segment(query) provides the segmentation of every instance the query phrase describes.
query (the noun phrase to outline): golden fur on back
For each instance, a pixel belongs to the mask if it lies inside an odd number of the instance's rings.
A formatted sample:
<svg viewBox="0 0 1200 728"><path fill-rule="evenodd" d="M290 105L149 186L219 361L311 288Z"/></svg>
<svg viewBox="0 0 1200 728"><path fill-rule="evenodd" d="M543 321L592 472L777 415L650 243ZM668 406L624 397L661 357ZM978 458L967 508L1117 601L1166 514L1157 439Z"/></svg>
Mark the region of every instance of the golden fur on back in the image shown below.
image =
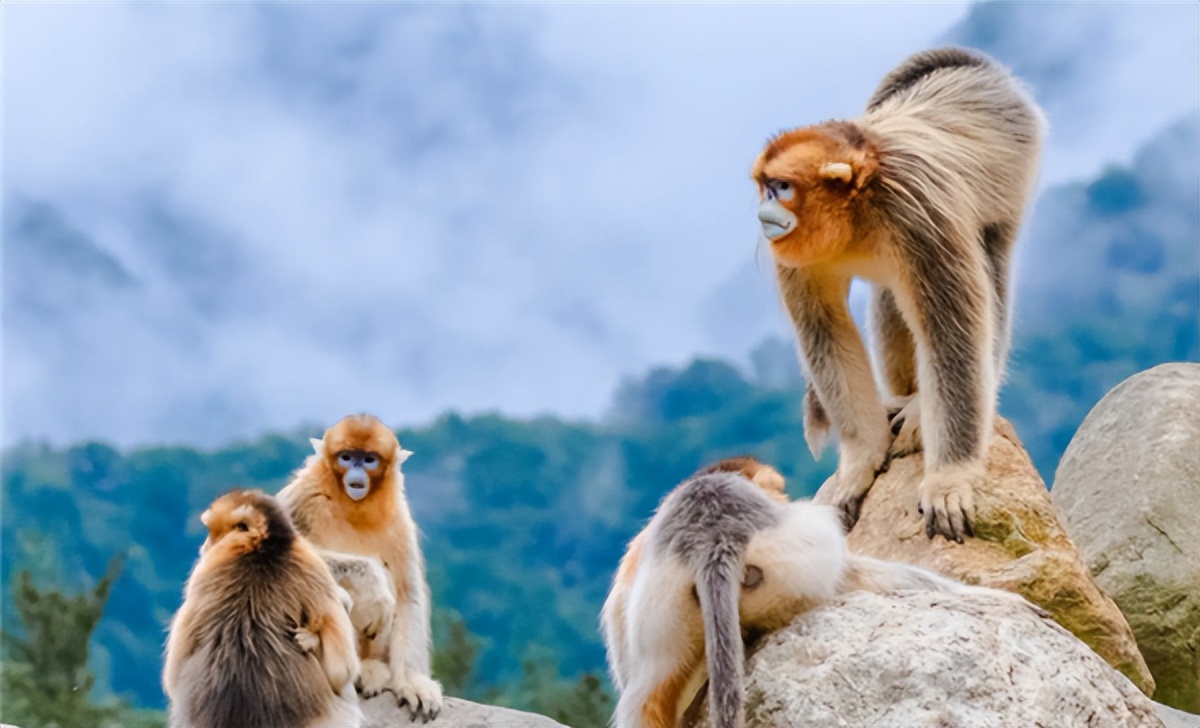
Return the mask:
<svg viewBox="0 0 1200 728"><path fill-rule="evenodd" d="M275 500L261 491L236 490L219 497L201 517L209 532L185 589L184 602L173 619L166 652L163 683L170 700L171 725L195 728L278 728L282 726L358 725L359 715L352 685L359 669L349 620L338 598L338 589L325 563L299 535Z"/></svg>

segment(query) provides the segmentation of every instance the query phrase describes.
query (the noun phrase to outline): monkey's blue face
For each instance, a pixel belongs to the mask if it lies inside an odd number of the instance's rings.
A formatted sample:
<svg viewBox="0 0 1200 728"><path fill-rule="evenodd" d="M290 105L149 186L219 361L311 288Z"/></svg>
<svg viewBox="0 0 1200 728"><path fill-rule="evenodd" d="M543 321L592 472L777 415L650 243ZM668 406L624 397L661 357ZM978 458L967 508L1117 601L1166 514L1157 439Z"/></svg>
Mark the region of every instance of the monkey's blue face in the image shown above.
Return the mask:
<svg viewBox="0 0 1200 728"><path fill-rule="evenodd" d="M344 450L337 453L337 462L339 470L343 472L342 481L345 492L353 501L360 501L368 495L371 487L371 476L380 468L380 458L375 452L359 450Z"/></svg>
<svg viewBox="0 0 1200 728"><path fill-rule="evenodd" d="M793 230L797 223L796 215L781 203L793 200L795 196L795 189L792 184L784 180L772 179L768 178L762 182L762 197L758 212L764 236L770 241L774 241L783 237Z"/></svg>

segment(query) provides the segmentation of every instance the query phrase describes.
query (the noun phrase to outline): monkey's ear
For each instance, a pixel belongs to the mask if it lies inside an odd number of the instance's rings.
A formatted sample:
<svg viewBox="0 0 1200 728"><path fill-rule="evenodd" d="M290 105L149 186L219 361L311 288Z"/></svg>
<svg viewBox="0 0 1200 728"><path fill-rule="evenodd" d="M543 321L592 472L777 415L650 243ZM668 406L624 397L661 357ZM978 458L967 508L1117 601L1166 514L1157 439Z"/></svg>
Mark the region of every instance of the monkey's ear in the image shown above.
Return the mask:
<svg viewBox="0 0 1200 728"><path fill-rule="evenodd" d="M401 448L398 452L396 456L395 463L397 466L401 464L407 460L414 452Z"/></svg>
<svg viewBox="0 0 1200 728"><path fill-rule="evenodd" d="M211 517L211 509L206 509L200 516L201 524L208 528Z"/></svg>
<svg viewBox="0 0 1200 728"><path fill-rule="evenodd" d="M310 442L316 454L322 456L324 455L324 445L321 439L314 438L310 438Z"/></svg>
<svg viewBox="0 0 1200 728"><path fill-rule="evenodd" d="M837 180L846 183L850 183L854 176L854 169L849 163L843 162L828 162L823 165L819 171L820 176L826 180Z"/></svg>

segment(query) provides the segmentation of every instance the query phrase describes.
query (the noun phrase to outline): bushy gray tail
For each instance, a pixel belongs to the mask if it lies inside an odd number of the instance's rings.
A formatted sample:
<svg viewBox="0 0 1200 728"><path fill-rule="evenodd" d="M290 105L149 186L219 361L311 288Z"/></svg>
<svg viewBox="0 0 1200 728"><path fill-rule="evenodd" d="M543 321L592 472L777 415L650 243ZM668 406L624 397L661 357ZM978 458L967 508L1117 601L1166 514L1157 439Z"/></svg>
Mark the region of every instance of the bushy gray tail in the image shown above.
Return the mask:
<svg viewBox="0 0 1200 728"><path fill-rule="evenodd" d="M711 725L715 728L740 728L744 725L743 694L744 651L739 620L738 599L740 593L742 553L717 547L695 576L704 625L707 668L709 676L709 711Z"/></svg>
<svg viewBox="0 0 1200 728"><path fill-rule="evenodd" d="M777 523L777 507L761 489L740 475L726 472L700 474L688 480L669 495L659 509L661 525L655 535L661 546L685 563L693 576L704 622L711 725L715 728L742 728L744 721L742 688L744 656L738 607L746 548L753 534Z"/></svg>

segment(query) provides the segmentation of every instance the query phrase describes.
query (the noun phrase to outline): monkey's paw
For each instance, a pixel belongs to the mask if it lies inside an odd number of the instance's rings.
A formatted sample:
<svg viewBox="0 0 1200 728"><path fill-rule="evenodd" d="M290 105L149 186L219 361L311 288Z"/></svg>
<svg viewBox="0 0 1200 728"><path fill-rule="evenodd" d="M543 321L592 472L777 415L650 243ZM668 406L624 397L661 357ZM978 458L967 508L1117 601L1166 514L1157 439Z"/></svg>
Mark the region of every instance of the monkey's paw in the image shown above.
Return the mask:
<svg viewBox="0 0 1200 728"><path fill-rule="evenodd" d="M919 501L918 511L924 516L927 536L932 539L937 533L947 539L962 543L964 538L974 536L971 519L974 512L973 493L973 483L979 476L980 470L975 467L958 467L931 472L927 471L918 489Z"/></svg>
<svg viewBox="0 0 1200 728"><path fill-rule="evenodd" d="M903 398L897 398L888 408L889 421L893 438L889 453L889 458L899 458L923 451L923 443L920 430L921 414L920 401L917 396Z"/></svg>
<svg viewBox="0 0 1200 728"><path fill-rule="evenodd" d="M883 456L877 457L844 457L837 472L821 488L813 499L814 502L831 505L839 511L845 532L849 533L859 519L863 500L874 482L876 475L886 469L887 458Z"/></svg>
<svg viewBox="0 0 1200 728"><path fill-rule="evenodd" d="M408 705L411 720L419 720L427 722L436 718L442 707L443 697L441 685L428 676L416 674L398 677L391 688L397 696L399 705Z"/></svg>
<svg viewBox="0 0 1200 728"><path fill-rule="evenodd" d="M298 645L306 652L313 653L317 652L320 646L320 638L315 634L306 628L301 627L296 630L294 638Z"/></svg>
<svg viewBox="0 0 1200 728"><path fill-rule="evenodd" d="M370 698L379 694L389 687L391 680L391 671L385 663L375 659L363 659L361 665L360 674L355 686L363 698Z"/></svg>
<svg viewBox="0 0 1200 728"><path fill-rule="evenodd" d="M358 633L364 635L373 641L378 635L389 634L396 607L395 591L385 570L377 559L371 559L368 563L369 568L365 578L361 580L354 592L354 602L350 611L351 621Z"/></svg>
<svg viewBox="0 0 1200 728"><path fill-rule="evenodd" d="M374 640L380 635L390 635L395 605L394 594L388 592L375 599L373 594L356 601L350 613L352 623L358 633L364 636L369 640Z"/></svg>

